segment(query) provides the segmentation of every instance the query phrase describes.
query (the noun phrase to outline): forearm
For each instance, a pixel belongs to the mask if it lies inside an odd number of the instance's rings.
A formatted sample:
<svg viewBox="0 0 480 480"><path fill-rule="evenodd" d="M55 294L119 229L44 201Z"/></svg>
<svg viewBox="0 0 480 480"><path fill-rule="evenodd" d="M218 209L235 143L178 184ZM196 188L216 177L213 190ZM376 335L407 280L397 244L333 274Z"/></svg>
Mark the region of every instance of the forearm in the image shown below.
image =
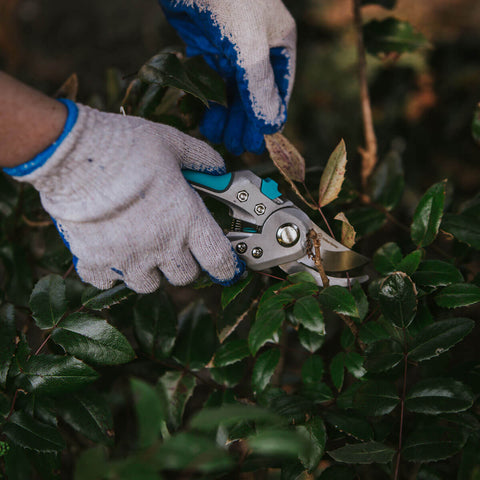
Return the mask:
<svg viewBox="0 0 480 480"><path fill-rule="evenodd" d="M67 115L66 107L59 102L27 86L4 73L0 71L0 167L12 167L26 162L42 151L58 138L62 131Z"/></svg>

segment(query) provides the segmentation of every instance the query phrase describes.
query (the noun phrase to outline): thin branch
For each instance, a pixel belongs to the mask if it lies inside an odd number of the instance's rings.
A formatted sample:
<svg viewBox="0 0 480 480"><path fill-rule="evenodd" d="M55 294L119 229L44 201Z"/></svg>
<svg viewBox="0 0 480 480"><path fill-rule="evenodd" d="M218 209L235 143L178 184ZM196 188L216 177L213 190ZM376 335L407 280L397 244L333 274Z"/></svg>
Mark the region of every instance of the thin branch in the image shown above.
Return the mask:
<svg viewBox="0 0 480 480"><path fill-rule="evenodd" d="M363 25L361 9L361 0L352 0L353 4L354 22L356 37L358 61L358 72L360 88L361 104L365 142L365 148L360 148L359 150L362 157L362 167L361 171L362 183L364 189L366 188L368 180L377 162L377 140L373 124L373 118L371 104L368 87L367 72L366 53L363 36Z"/></svg>
<svg viewBox="0 0 480 480"><path fill-rule="evenodd" d="M324 269L320 252L320 238L315 230L311 229L307 235L310 245L307 246L307 254L314 260L315 266L322 280L323 287L329 287L329 280Z"/></svg>

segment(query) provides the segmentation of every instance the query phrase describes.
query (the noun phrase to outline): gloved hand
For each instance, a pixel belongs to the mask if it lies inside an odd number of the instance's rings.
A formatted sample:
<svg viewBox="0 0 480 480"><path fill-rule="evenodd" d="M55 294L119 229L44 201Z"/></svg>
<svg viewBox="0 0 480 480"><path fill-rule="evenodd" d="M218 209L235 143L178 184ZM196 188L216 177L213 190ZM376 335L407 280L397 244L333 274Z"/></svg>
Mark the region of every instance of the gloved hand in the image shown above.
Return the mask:
<svg viewBox="0 0 480 480"><path fill-rule="evenodd" d="M260 154L264 149L264 134L271 134L280 130L286 121L288 103L294 80L296 56L296 29L294 20L280 0L159 0L168 20L187 44L187 56L202 54L206 61L226 79L228 102L228 108L212 103L206 112L201 125L201 132L214 143L224 143L232 153L239 154L246 150Z"/></svg>
<svg viewBox="0 0 480 480"><path fill-rule="evenodd" d="M122 280L132 289L140 293L152 292L159 287L162 272L173 285L184 285L190 283L198 276L201 266L216 282L229 285L243 273L244 265L234 253L230 244L198 195L182 176L181 167L211 173L225 173L225 165L220 155L203 142L188 136L173 128L150 122L140 118L102 112L64 100L69 112L63 133L57 141L31 161L14 168L3 169L20 181L31 183L39 192L44 209L52 216L60 233L76 259L76 270L82 279L101 289L109 288L117 280Z"/></svg>

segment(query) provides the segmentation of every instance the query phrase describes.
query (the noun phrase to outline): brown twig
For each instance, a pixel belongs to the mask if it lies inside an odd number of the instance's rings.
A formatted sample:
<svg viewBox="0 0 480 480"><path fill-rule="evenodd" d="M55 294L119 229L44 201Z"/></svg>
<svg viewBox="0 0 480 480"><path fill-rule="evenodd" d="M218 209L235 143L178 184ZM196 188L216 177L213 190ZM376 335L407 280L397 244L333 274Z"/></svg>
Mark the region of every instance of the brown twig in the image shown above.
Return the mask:
<svg viewBox="0 0 480 480"><path fill-rule="evenodd" d="M361 9L361 0L352 0L353 4L354 22L356 37L358 61L358 72L360 88L361 104L365 141L365 148L358 148L362 158L362 167L361 171L362 183L364 189L366 188L368 180L377 162L377 140L373 124L373 118L367 79L367 74L366 53L363 36L363 25Z"/></svg>
<svg viewBox="0 0 480 480"><path fill-rule="evenodd" d="M320 252L320 238L315 230L311 229L307 234L307 238L309 243L307 246L307 252L308 256L314 260L315 266L322 280L323 287L329 287L329 280L324 268L323 265Z"/></svg>

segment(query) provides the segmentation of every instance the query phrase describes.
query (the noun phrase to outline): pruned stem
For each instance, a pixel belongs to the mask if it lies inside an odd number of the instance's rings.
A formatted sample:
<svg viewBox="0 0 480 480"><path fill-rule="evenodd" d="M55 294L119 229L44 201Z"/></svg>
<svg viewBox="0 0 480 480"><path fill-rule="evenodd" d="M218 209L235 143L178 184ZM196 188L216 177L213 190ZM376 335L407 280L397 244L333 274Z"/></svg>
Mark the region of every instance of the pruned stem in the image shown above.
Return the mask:
<svg viewBox="0 0 480 480"><path fill-rule="evenodd" d="M315 266L317 270L320 275L324 287L329 287L329 280L324 268L323 265L320 252L320 236L312 229L308 232L307 237L311 243L308 254L314 259Z"/></svg>

